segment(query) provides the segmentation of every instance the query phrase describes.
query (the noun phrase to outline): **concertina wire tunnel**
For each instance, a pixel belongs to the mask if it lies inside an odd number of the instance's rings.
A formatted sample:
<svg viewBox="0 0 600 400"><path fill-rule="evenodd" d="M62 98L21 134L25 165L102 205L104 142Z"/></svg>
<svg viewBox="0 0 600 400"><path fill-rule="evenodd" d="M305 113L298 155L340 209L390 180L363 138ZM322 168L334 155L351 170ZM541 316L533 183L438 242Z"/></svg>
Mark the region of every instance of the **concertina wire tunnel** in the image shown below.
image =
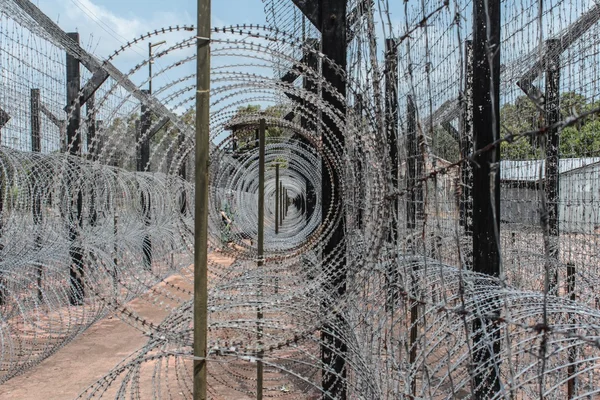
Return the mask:
<svg viewBox="0 0 600 400"><path fill-rule="evenodd" d="M475 146L469 121L472 86L473 3L467 0L402 2L350 0L346 3L347 66L339 66L321 51L321 32L292 0L263 0L267 24L215 27L212 31L209 251L232 259L226 265L209 256L209 396L216 399L235 393L242 398L256 398L256 355L260 349L265 367L265 396L281 398L424 399L469 398L502 399L593 399L600 395L599 207L600 187L599 56L600 6L589 0L501 1L500 29L500 131L489 151L500 148L501 160L492 164L490 176L500 181L499 231L496 241L502 272L494 277L473 271L472 191ZM81 388L80 398L191 398L194 171L195 27L172 25L132 39L106 58L92 55L26 0L0 0L1 247L0 252L0 383L31 369L110 313L146 334L147 343L88 388ZM267 123L264 266L257 268L258 147L254 135L261 118ZM165 311L161 323L148 321L128 304L134 299ZM84 104L65 107L69 89L76 99L88 94L86 83L102 78L100 86ZM167 41L150 59L139 52L149 42ZM553 154L546 140L552 124L561 142ZM67 80L68 60L81 60L80 74ZM341 94L322 71L332 71L347 89ZM145 92L149 62L154 61L152 93ZM336 248L325 248L340 228L345 233ZM126 58L138 60L129 71L118 70ZM323 191L330 191L335 201L323 209ZM224 233L223 212L233 221ZM559 183L554 193L547 192L553 178ZM238 108L262 104L241 114ZM554 173L545 164L556 159ZM324 374L335 382L324 387Z"/></svg>

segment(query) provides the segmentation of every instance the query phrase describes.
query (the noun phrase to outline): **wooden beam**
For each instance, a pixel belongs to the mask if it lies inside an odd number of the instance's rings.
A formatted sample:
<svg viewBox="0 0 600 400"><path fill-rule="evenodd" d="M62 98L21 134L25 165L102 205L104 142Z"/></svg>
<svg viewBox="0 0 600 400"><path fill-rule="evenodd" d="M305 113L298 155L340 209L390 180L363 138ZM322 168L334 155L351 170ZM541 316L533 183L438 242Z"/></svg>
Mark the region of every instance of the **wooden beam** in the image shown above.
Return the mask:
<svg viewBox="0 0 600 400"><path fill-rule="evenodd" d="M320 17L321 13L321 4L320 0L291 0L302 12L313 25L320 31L322 30L321 27L322 26Z"/></svg>
<svg viewBox="0 0 600 400"><path fill-rule="evenodd" d="M86 83L81 90L81 93L79 97L79 104L80 106L88 102L88 101L105 81L108 79L109 75L107 71L101 68L95 71L93 75ZM68 105L64 108L65 112L69 112L69 108L73 105Z"/></svg>
<svg viewBox="0 0 600 400"><path fill-rule="evenodd" d="M180 118L172 112L155 98L145 93L125 75L112 64L107 61L101 62L94 56L88 53L54 22L29 0L13 0L13 2L35 21L54 39L54 43L63 48L91 72L94 74L98 73L97 80L93 82L97 83L102 75L98 70L103 69L111 77L116 81L134 97L143 103L147 103L151 110L159 115L169 116L172 121L180 121ZM90 90L92 87L92 83L90 83Z"/></svg>
<svg viewBox="0 0 600 400"><path fill-rule="evenodd" d="M321 12L321 0L291 0L301 11L312 24L320 31L322 31L322 23L320 18ZM348 44L355 37L355 33L352 28L359 20L362 15L369 9L368 4L372 7L374 6L374 0L362 0L359 4L348 13L346 17L346 23L347 27L346 40Z"/></svg>
<svg viewBox="0 0 600 400"><path fill-rule="evenodd" d="M539 57L536 62L525 73L517 83L524 93L538 104L543 105L545 101L543 93L533 85L533 82L544 69L548 62L548 59L561 54L594 25L600 18L600 4L596 4L587 12L582 15L565 30L564 34L556 39L559 45L551 51L546 47L544 55L540 61Z"/></svg>
<svg viewBox="0 0 600 400"><path fill-rule="evenodd" d="M153 125L148 134L148 140L152 139L156 133L162 129L170 120L169 116L164 116L158 121Z"/></svg>
<svg viewBox="0 0 600 400"><path fill-rule="evenodd" d="M43 114L56 126L62 129L65 125L66 121L58 118L42 103L40 102L39 106L42 113Z"/></svg>
<svg viewBox="0 0 600 400"><path fill-rule="evenodd" d="M449 122L451 121L446 121L441 124L441 125L448 134L460 144L460 134L456 128Z"/></svg>
<svg viewBox="0 0 600 400"><path fill-rule="evenodd" d="M2 129L10 119L11 118L9 114L1 108L0 109L0 129Z"/></svg>

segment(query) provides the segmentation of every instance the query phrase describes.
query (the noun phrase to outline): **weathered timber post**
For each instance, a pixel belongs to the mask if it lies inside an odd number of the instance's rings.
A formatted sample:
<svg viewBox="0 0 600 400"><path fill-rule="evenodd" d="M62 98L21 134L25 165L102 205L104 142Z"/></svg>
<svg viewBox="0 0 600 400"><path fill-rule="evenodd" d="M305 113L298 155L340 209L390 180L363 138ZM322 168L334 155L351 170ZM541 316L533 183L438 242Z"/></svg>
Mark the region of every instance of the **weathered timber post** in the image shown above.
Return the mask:
<svg viewBox="0 0 600 400"><path fill-rule="evenodd" d="M261 118L259 130L259 182L258 205L258 226L257 249L258 268L261 269L263 267L264 245L264 196L265 174L265 120ZM257 313L257 347L257 399L260 400L263 398L263 378L264 368L262 360L263 355L262 342L262 322L263 316L262 306L259 302ZM259 284L259 297L262 293L262 285Z"/></svg>
<svg viewBox="0 0 600 400"><path fill-rule="evenodd" d="M557 128L547 130L545 148L546 152L545 175L545 190L547 215L543 215L547 220L547 230L548 239L547 248L548 259L546 260L547 288L548 294L558 295L559 234L559 133ZM545 120L546 126L550 126L560 121L560 63L561 43L559 39L551 39L546 41L546 63L545 106Z"/></svg>
<svg viewBox="0 0 600 400"><path fill-rule="evenodd" d="M576 367L577 351L575 347L571 346L568 350L568 361L567 374L568 378L567 383L567 399L570 400L576 397L575 388L576 390ZM576 276L575 265L572 263L567 263L567 276L566 281L567 285L566 290L568 296L571 301L576 301L576 291L575 293ZM571 319L570 323L574 325L576 323L573 318L569 318Z"/></svg>
<svg viewBox="0 0 600 400"><path fill-rule="evenodd" d="M196 113L195 185L194 273L194 357L195 355L193 375L194 379L193 394L193 400L207 400L207 346L208 322L207 318L208 308L207 262L208 240L207 232L208 220L209 167L210 117L210 48L211 22L211 0L198 0L197 37L197 68Z"/></svg>
<svg viewBox="0 0 600 400"><path fill-rule="evenodd" d="M86 116L87 138L86 137L88 155L88 159L92 160L96 160L97 150L97 143L95 143L96 137L97 126L96 121L95 96L92 94L86 103Z"/></svg>
<svg viewBox="0 0 600 400"><path fill-rule="evenodd" d="M97 150L98 145L95 142L97 125L95 117L95 99L93 93L86 103L86 115L87 137L87 143L88 159L93 161L97 160L97 154L99 154ZM94 184L94 182L91 182L90 205L90 226L96 226L97 221L96 198Z"/></svg>
<svg viewBox="0 0 600 400"><path fill-rule="evenodd" d="M398 174L399 170L398 165L398 122L399 118L398 109L398 49L394 39L386 39L386 57L385 66L386 70L385 91L385 102L386 106L385 110L387 139L390 162L391 184L392 190L398 191ZM398 227L397 223L398 215L398 201L396 196L392 204L392 211L391 228L389 238L390 243L396 244L398 237Z"/></svg>
<svg viewBox="0 0 600 400"><path fill-rule="evenodd" d="M40 89L31 89L30 94L31 131L31 151L35 153L41 153L41 119L40 96Z"/></svg>
<svg viewBox="0 0 600 400"><path fill-rule="evenodd" d="M312 38L308 38L305 43L304 57L306 61L306 66L311 70L318 73L318 57L316 51L319 45L318 39ZM306 201L305 212L307 224L314 212L316 203L316 195L314 186L307 176L305 180L306 190ZM318 91L318 86L313 79L309 79L305 73L303 80L303 88L307 91L316 94ZM303 113L301 119L301 128L314 132L316 128L314 121L309 120ZM308 139L303 136L300 137L306 151L314 152L313 146ZM304 105L316 115L317 111L315 106L308 101L304 100Z"/></svg>
<svg viewBox="0 0 600 400"><path fill-rule="evenodd" d="M83 223L82 218L83 196L80 186L79 177L70 177L69 190L77 189L76 198L69 211L69 231L71 264L70 273L70 305L82 305L85 293L84 284L83 252L78 243L79 234ZM80 108L79 95L81 82L80 73L80 63L78 59L67 52L66 60L67 78L67 104L68 110L67 133L67 148L71 156L79 156L81 155ZM67 33L68 37L76 43L79 43L79 33ZM77 171L78 169L73 160L68 161L72 166L70 171Z"/></svg>
<svg viewBox="0 0 600 400"><path fill-rule="evenodd" d="M482 149L499 138L500 130L500 0L474 0L473 59L473 126L475 151ZM495 277L500 276L500 173L499 169L500 147L496 146L492 149L484 152L475 157L476 166L473 172L473 271ZM499 368L500 337L498 327L488 315L477 315L473 323L473 367L475 372L473 378L473 394L476 399L487 399L500 392L501 386Z"/></svg>
<svg viewBox="0 0 600 400"><path fill-rule="evenodd" d="M385 68L385 119L387 136L388 152L390 164L391 186L392 193L397 193L399 189L399 184L398 175L399 171L398 160L398 123L399 119L398 108L398 50L395 39L386 39ZM397 266L398 217L399 205L398 196L394 195L391 206L390 231L388 235L388 240L394 253L389 261L386 275L387 297L387 301L386 306L388 310L393 309L397 296L398 273Z"/></svg>
<svg viewBox="0 0 600 400"><path fill-rule="evenodd" d="M4 202L4 195L6 188L6 182L4 174L2 170L0 170L0 238L1 236L2 222L3 218ZM0 271L0 305L4 305L5 303L6 290L5 286L6 282ZM6 111L0 108L0 143L1 141L1 129L7 124L11 117ZM0 250L2 249L2 245L0 243Z"/></svg>
<svg viewBox="0 0 600 400"><path fill-rule="evenodd" d="M184 215L187 213L187 195L184 187L181 194L180 199L180 213ZM180 166L178 172L179 177L184 181L188 180L187 179L187 167L186 158L182 158ZM183 146L184 136L180 134L179 140L179 144L180 148Z"/></svg>
<svg viewBox="0 0 600 400"><path fill-rule="evenodd" d="M33 153L41 153L41 119L40 96L40 89L31 89L30 107L31 125L31 149ZM42 181L39 176L40 172L39 166L37 164L33 166L31 173L33 184L32 200L33 222L38 228L42 221L42 198L43 194L40 185ZM37 290L38 300L43 301L42 281L43 275L43 267L40 259L36 265L37 273ZM41 247L41 238L39 232L36 232L35 245L38 251Z"/></svg>
<svg viewBox="0 0 600 400"><path fill-rule="evenodd" d="M147 171L149 167L150 151L150 139L148 134L151 124L151 111L147 104L142 104L141 109L141 115L138 141L140 147L137 159L137 171L142 172ZM146 270L152 270L152 244L148 232L144 232L143 241L143 265ZM149 227L151 220L151 200L149 194L141 191L140 195L144 224ZM142 91L146 93L150 93L146 90Z"/></svg>
<svg viewBox="0 0 600 400"><path fill-rule="evenodd" d="M463 94L461 96L462 115L461 116L461 157L464 159L470 156L473 152L473 48L473 44L471 40L465 40L465 85ZM461 225L464 229L465 235L472 236L473 230L473 201L472 197L473 179L473 167L470 161L465 161L461 167L461 204L460 209L461 221ZM472 268L472 252L469 250L465 258L468 267Z"/></svg>
<svg viewBox="0 0 600 400"><path fill-rule="evenodd" d="M276 175L275 176L275 234L279 234L279 179L279 164L278 162L275 166Z"/></svg>
<svg viewBox="0 0 600 400"><path fill-rule="evenodd" d="M280 204L279 210L280 212L279 216L280 220L280 227L282 226L284 217L284 213L283 196L284 196L283 191L284 191L283 187L283 183L280 179L279 184L279 198L278 200Z"/></svg>
<svg viewBox="0 0 600 400"><path fill-rule="evenodd" d="M415 231L417 227L417 219L421 219L418 202L422 200L422 187L418 180L421 174L420 159L421 157L417 137L417 125L416 106L411 95L407 95L407 123L406 144L408 153L407 164L407 190L408 194L407 209L407 227L410 238L408 251L412 253L416 252ZM418 323L419 311L417 302L409 298L410 308L410 333L409 362L412 366L416 361L417 351ZM414 289L417 284L415 273L418 264L414 263L412 272L411 283ZM410 385L410 389L413 394L416 392L416 380L413 378ZM411 294L416 295L416 290Z"/></svg>
<svg viewBox="0 0 600 400"><path fill-rule="evenodd" d="M416 107L413 100L412 95L407 95L407 120L406 145L408 154L407 161L407 188L408 200L406 205L407 209L407 222L406 226L409 231L416 229L417 213L417 187L417 165L419 156L417 138Z"/></svg>
<svg viewBox="0 0 600 400"><path fill-rule="evenodd" d="M331 226L332 234L324 245L322 254L324 268L329 268L323 286L324 292L329 299L322 306L330 312L335 309L335 302L346 294L347 268L345 234L345 214L335 221L327 221L330 209L343 214L342 173L333 162L329 166L326 159L322 157L322 217L324 225ZM346 364L347 345L342 338L344 333L339 330L344 324L344 318L333 311L334 315L331 321L324 324L321 330L321 360L324 366L322 373L322 387L326 396L342 400L347 399ZM347 0L321 0L320 18L322 37L322 52L342 71L346 71L347 63ZM323 121L327 129L321 138L326 153L342 155L345 150L345 139L341 128L335 124L331 117L324 112ZM323 62L323 77L344 99L346 95L346 84L345 77L329 63ZM334 108L342 115L346 115L346 105L326 90L323 93L323 101Z"/></svg>

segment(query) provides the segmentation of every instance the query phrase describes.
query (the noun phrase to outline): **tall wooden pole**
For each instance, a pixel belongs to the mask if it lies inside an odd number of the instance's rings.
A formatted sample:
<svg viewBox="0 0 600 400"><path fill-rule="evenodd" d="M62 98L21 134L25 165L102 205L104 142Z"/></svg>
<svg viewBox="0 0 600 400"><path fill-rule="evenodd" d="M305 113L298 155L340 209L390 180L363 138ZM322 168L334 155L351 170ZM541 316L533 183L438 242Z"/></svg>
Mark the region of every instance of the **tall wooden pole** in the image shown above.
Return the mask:
<svg viewBox="0 0 600 400"><path fill-rule="evenodd" d="M329 312L336 309L335 302L346 294L347 265L345 235L345 214L336 221L327 220L330 209L343 213L342 194L341 188L342 180L341 166L329 166L326 159L322 158L322 218L325 225L337 224L332 229L331 235L324 244L322 254L325 276L323 290L327 299L322 306ZM323 77L344 99L346 95L346 81L337 69L346 70L347 62L347 0L321 0L321 12L322 52L331 60L337 64L337 68L323 61L322 69ZM347 345L342 338L344 334L341 330L345 323L344 317L333 312L333 318L322 325L321 333L322 390L332 398L343 400L347 399L346 365ZM323 123L327 128L322 137L322 141L325 153L342 155L345 150L345 140L344 133L327 114L323 113ZM346 104L327 91L323 90L323 101L335 108L342 115L346 115Z"/></svg>
<svg viewBox="0 0 600 400"><path fill-rule="evenodd" d="M69 231L71 264L70 273L70 305L82 305L84 296L84 280L83 257L82 250L77 244L78 237L82 226L82 218L83 198L81 190L78 187L80 183L75 181L76 177L71 177L70 189L76 188L77 192L76 199L73 205L75 210L74 216L72 212L69 217ZM67 52L66 60L68 121L67 126L67 145L70 155L75 156L79 156L81 152L80 111L79 95L81 79L80 76L80 61ZM67 33L68 37L72 39L75 43L79 43L79 33ZM74 166L73 171L79 167Z"/></svg>
<svg viewBox="0 0 600 400"><path fill-rule="evenodd" d="M259 132L259 182L258 205L258 228L257 249L258 265L259 269L263 267L264 244L264 187L265 165L265 120L261 118ZM262 305L259 304L257 312L257 318L259 322L257 324L257 337L258 341L257 360L257 399L260 400L263 398L263 373L264 368L262 360L263 355L262 342L262 326L260 322L263 318ZM259 285L259 294L262 289Z"/></svg>
<svg viewBox="0 0 600 400"><path fill-rule="evenodd" d="M407 116L406 145L408 150L407 167L407 190L409 194L409 200L407 201L406 210L407 216L406 221L406 228L412 230L416 228L416 220L417 208L416 204L417 200L416 188L417 176L418 151L417 138L416 108L411 95L407 95Z"/></svg>
<svg viewBox="0 0 600 400"><path fill-rule="evenodd" d="M398 120L399 116L398 111L398 50L395 39L386 39L385 44L385 111L388 151L390 162L391 188L397 192L399 188L398 172L399 174L398 161ZM397 297L396 288L398 281L398 274L396 262L395 261L388 264L386 276L387 296L386 309L392 310ZM387 241L391 244L394 254L392 259L395 260L397 255L396 249L398 238L398 218L399 202L397 196L392 201L391 207L390 230Z"/></svg>
<svg viewBox="0 0 600 400"><path fill-rule="evenodd" d="M41 119L40 96L40 89L31 89L30 107L31 117L31 130L32 152L41 153ZM33 197L33 221L37 228L42 222L42 188L40 188L41 179L39 181L40 168L36 163L32 168L32 174L34 182ZM37 282L38 300L43 301L42 281L43 275L43 267L41 262L36 266L37 272ZM38 231L35 238L36 249L39 249L41 245L41 238Z"/></svg>
<svg viewBox="0 0 600 400"><path fill-rule="evenodd" d="M398 111L398 48L394 39L386 39L385 80L385 92L386 106L385 111L387 138L390 161L391 184L393 189L398 190L398 120L399 116ZM388 239L391 243L396 244L398 237L398 201L396 197L392 204L392 211L391 228Z"/></svg>
<svg viewBox="0 0 600 400"><path fill-rule="evenodd" d="M207 322L208 295L207 272L207 260L208 242L207 238L208 212L209 176L210 96L210 46L211 24L211 0L198 0L197 31L197 75L196 108L195 191L194 269L194 341L193 400L207 400L207 394Z"/></svg>
<svg viewBox="0 0 600 400"><path fill-rule="evenodd" d="M306 45L304 52L304 57L306 60L306 66L314 71L318 73L319 62L318 57L316 52L311 50L318 50L320 44L317 38L310 38L305 41ZM306 176L305 181L306 188L305 213L305 219L307 223L314 212L316 201L316 195L314 186L310 179ZM301 125L303 129L314 132L316 129L316 125L313 119L308 117L304 112L301 116ZM309 92L316 94L318 91L318 85L311 79L305 75L303 79L303 89ZM302 135L300 140L304 147L305 151L314 153L314 146ZM309 101L305 100L304 105L315 114L317 114L316 107Z"/></svg>
<svg viewBox="0 0 600 400"><path fill-rule="evenodd" d="M140 125L139 136L140 145L137 163L137 171L142 172L149 170L150 152L150 138L147 136L151 126L151 111L147 104L142 104L141 109ZM151 238L146 230L142 239L143 259L143 265L146 270L152 271L152 245ZM145 224L147 228L151 221L151 201L149 193L140 192L140 197L141 207ZM150 94L149 91L143 90L141 91Z"/></svg>
<svg viewBox="0 0 600 400"><path fill-rule="evenodd" d="M422 198L422 187L417 187L417 180L420 176L421 170L419 166L420 162L420 157L419 148L417 140L417 125L416 106L411 95L407 95L407 114L406 145L408 150L407 167L407 189L409 192L409 198L406 206L407 218L406 228L410 231L416 230L417 226L418 203ZM410 301L410 336L409 359L410 365L415 365L417 354L418 323L419 310L417 302ZM416 262L413 266L412 283L414 288L417 285L416 276L417 265ZM414 395L416 391L416 379L412 378L410 386L411 394ZM416 249L416 243L413 243L411 238L409 251L414 252ZM411 293L416 296L418 293Z"/></svg>
<svg viewBox="0 0 600 400"><path fill-rule="evenodd" d="M283 184L281 180L279 182L279 200L278 198L280 205L279 209L280 215L279 213L280 223L280 228L283 223L284 208L283 205Z"/></svg>
<svg viewBox="0 0 600 400"><path fill-rule="evenodd" d="M472 129L473 125L473 44L471 40L465 40L465 85L464 92L461 97L462 108L461 129L461 155L463 159L473 153L473 133ZM461 181L462 185L461 192L461 225L464 227L465 235L472 236L473 230L473 205L472 198L473 176L473 166L469 163L463 163L461 173ZM472 265L472 252L470 249L465 257L467 266L469 269Z"/></svg>
<svg viewBox="0 0 600 400"><path fill-rule="evenodd" d="M475 149L480 150L499 138L500 130L500 0L474 0L473 58L473 128ZM476 166L473 172L473 271L496 277L500 277L500 240L499 236L500 224L500 170L492 170L493 164L499 168L500 154L500 146L482 153L475 157ZM473 325L474 367L476 371L473 378L475 399L486 399L501 391L499 368L500 337L497 325L488 316L490 314L476 316Z"/></svg>
<svg viewBox="0 0 600 400"><path fill-rule="evenodd" d="M567 399L572 400L575 396L576 383L577 379L576 376L577 369L576 371L577 348L571 346L568 351L568 360L567 375L568 379L567 384ZM567 292L569 299L574 302L576 301L575 283L576 276L575 265L570 262L567 266ZM571 316L569 323L574 324L576 323L576 317Z"/></svg>
<svg viewBox="0 0 600 400"><path fill-rule="evenodd" d="M279 164L276 164L276 168L275 187L275 234L278 234L279 230Z"/></svg>
<svg viewBox="0 0 600 400"><path fill-rule="evenodd" d="M557 128L548 130L546 141L545 189L548 224L548 253L549 257L547 261L548 287L548 293L558 296L558 276L559 242L559 156L559 133ZM560 63L561 43L560 39L551 39L546 41L547 55L545 98L545 120L546 126L550 126L560 121Z"/></svg>

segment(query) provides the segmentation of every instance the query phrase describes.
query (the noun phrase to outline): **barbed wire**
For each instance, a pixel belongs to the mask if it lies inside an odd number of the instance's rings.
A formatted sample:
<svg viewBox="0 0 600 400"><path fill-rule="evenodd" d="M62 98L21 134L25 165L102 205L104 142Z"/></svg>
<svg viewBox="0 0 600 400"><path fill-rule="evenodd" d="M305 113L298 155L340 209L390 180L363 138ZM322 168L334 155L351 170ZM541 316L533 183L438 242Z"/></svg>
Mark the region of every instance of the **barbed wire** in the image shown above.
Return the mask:
<svg viewBox="0 0 600 400"><path fill-rule="evenodd" d="M592 398L599 394L600 314L598 310L597 195L598 154L594 147L598 108L595 72L585 76L578 70L597 71L597 5L580 0L557 0L550 4L502 2L507 14L501 23L500 118L505 134L483 147L468 145L468 68L472 2L427 1L396 6L385 0L348 2L348 68L337 65L319 49L320 30L289 0L264 0L268 26L238 25L212 29L209 249L209 392L212 398L255 398L257 357L265 365L264 396L283 398L339 398L330 388L344 386L349 398L487 398ZM191 163L195 145L195 27L180 25L154 30L125 43L103 61L62 38L60 31L18 0L0 1L0 69L3 77L0 96L2 145L0 156L2 187L0 270L0 383L34 367L110 312L147 336L147 343L80 394L78 398L191 398L193 348L193 169ZM504 159L491 167L502 178L499 243L502 271L495 277L473 272L468 194L478 157L500 148ZM99 68L81 73L77 98L84 97L86 83L103 70L108 75L90 102L66 106L65 53ZM552 200L542 193L547 182L544 139L557 130L572 161L560 168L560 198ZM256 132L260 118L267 123L265 190L265 255L257 256L258 149ZM560 118L547 124L543 79L550 60L560 56ZM145 59L132 48L152 40L168 41L151 59ZM348 87L345 95L336 90L322 70L332 70ZM559 237L552 236L549 214L554 200L558 205ZM162 313L159 322L131 304L133 298ZM123 57L136 57L125 74L113 66ZM500 378L500 391L481 378L492 371ZM335 247L326 247L341 225L345 236ZM394 75L388 61L397 50L398 74ZM161 68L146 76L145 68L160 58ZM485 347L493 350L490 360L477 359ZM399 168L393 169L392 147L396 146ZM398 84L393 96L385 85L392 79ZM331 367L336 359L344 363L343 373ZM545 39L562 39L559 51ZM325 375L337 383L329 388L322 383ZM80 119L75 135L66 127ZM386 139L393 125L397 142ZM142 91L152 79L154 92ZM556 291L549 283L557 275Z"/></svg>

